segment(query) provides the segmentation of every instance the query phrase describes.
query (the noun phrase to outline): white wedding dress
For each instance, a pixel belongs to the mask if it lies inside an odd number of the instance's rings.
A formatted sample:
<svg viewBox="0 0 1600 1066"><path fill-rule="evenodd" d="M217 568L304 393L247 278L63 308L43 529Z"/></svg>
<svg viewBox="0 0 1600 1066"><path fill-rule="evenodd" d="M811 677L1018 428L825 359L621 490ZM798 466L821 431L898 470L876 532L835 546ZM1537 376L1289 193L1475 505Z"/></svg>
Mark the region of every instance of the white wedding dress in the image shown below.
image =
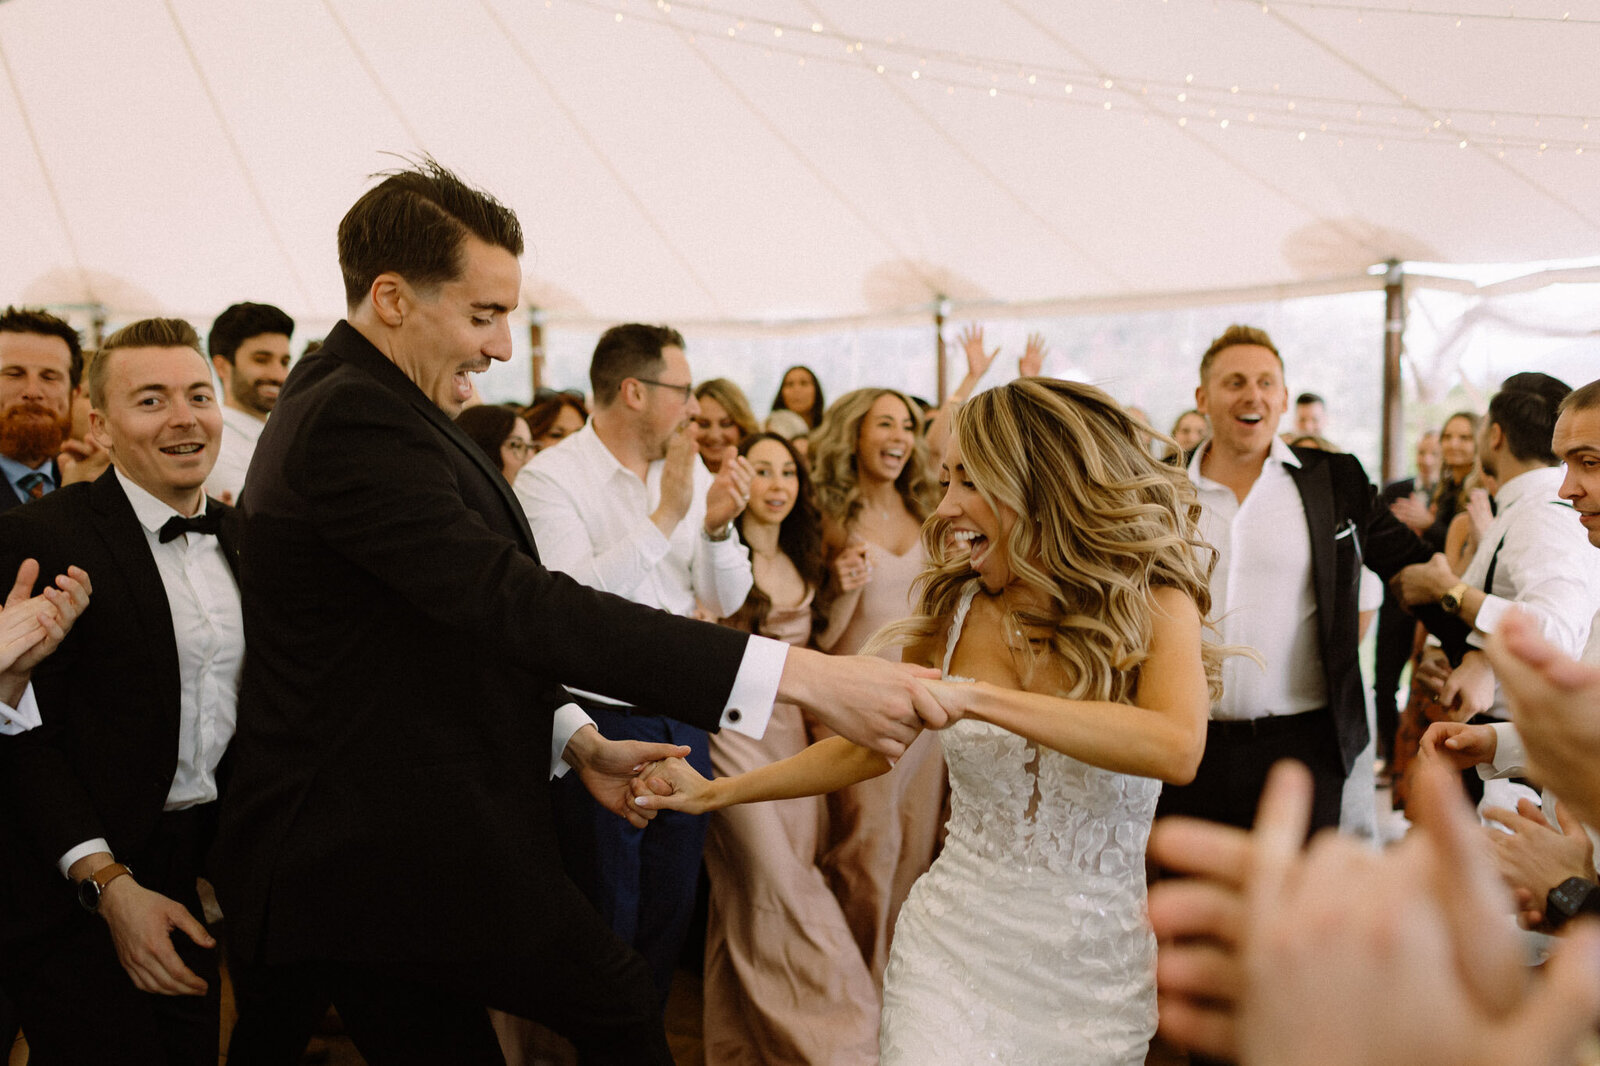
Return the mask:
<svg viewBox="0 0 1600 1066"><path fill-rule="evenodd" d="M1155 1024L1155 942L1145 914L1145 847L1160 788L1159 781L1101 770L985 723L964 719L940 734L951 780L951 813L944 849L928 873L916 882L898 918L886 974L880 1035L881 1066L992 1063L1100 1066L1143 1064ZM977 586L966 589L953 621L943 664L948 679L953 651Z"/></svg>

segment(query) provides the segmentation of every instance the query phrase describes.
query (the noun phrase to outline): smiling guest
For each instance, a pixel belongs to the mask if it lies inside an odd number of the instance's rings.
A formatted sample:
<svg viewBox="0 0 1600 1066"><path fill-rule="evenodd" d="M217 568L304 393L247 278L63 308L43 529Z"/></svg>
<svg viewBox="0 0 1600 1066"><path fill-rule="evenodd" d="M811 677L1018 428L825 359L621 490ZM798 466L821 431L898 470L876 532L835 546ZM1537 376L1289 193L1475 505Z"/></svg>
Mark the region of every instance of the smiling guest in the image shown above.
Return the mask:
<svg viewBox="0 0 1600 1066"><path fill-rule="evenodd" d="M1287 446L1274 433L1288 403L1283 360L1266 332L1235 324L1212 342L1201 359L1195 409L1209 418L1213 435L1195 452L1188 469L1202 504L1200 532L1219 552L1211 583L1212 604L1225 644L1250 646L1260 653L1264 666L1236 657L1223 665L1223 695L1212 707L1205 754L1193 784L1164 788L1160 813L1179 813L1249 827L1268 769L1278 758L1295 758L1310 767L1315 785L1312 828L1338 825L1345 779L1370 739L1358 660L1359 571L1363 563L1385 580L1410 563L1427 561L1432 552L1380 503L1358 460L1346 454ZM1464 648L1465 626L1434 608L1418 617L1445 637L1457 660Z"/></svg>
<svg viewBox="0 0 1600 1066"><path fill-rule="evenodd" d="M508 483L514 481L518 473L534 453L531 431L525 419L509 408L492 404L483 404L462 410L455 423L479 448L494 466L498 467Z"/></svg>
<svg viewBox="0 0 1600 1066"><path fill-rule="evenodd" d="M295 322L284 312L275 306L247 302L232 305L214 321L208 340L212 364L224 386L223 427L220 452L205 490L225 502L234 503L239 499L256 443L285 381L290 361L290 342Z"/></svg>
<svg viewBox="0 0 1600 1066"><path fill-rule="evenodd" d="M704 382L695 388L695 396L701 408L693 420L702 461L713 474L719 471L724 455L744 438L759 431L760 427L742 390L733 382L724 378L715 378Z"/></svg>
<svg viewBox="0 0 1600 1066"><path fill-rule="evenodd" d="M22 1025L37 1061L86 1062L110 1056L118 1061L216 1063L220 1000L215 942L202 923L195 883L216 827L217 771L234 731L236 694L244 648L231 509L205 498L201 488L216 459L222 424L209 370L192 327L177 319L147 319L113 333L90 368L91 434L110 453L113 470L91 483L70 485L0 520L0 556L11 563L37 556L46 582L76 564L94 578L93 606L58 652L33 672L36 727L6 740L0 860L8 871L0 913L0 977L17 1003Z"/></svg>
<svg viewBox="0 0 1600 1066"><path fill-rule="evenodd" d="M867 388L848 393L836 400L811 438L810 461L830 557L828 629L818 636L818 646L834 654L856 654L883 625L906 618L913 608L912 585L927 563L920 535L923 523L937 502L920 410L911 398L891 388ZM937 738L923 734L910 746L896 775L864 781L829 796L829 834L822 860L856 937L861 959L877 984L881 982L895 919L912 882L926 870L934 856L945 789L944 765ZM838 966L854 968L858 960L841 958Z"/></svg>

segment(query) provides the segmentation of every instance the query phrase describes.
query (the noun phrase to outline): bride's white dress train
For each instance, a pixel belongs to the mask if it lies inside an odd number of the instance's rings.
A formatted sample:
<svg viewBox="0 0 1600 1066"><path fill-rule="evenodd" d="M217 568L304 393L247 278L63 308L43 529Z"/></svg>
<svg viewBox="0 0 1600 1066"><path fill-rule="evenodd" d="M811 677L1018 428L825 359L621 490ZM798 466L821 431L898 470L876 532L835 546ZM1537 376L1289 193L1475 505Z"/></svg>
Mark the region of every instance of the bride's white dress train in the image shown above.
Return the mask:
<svg viewBox="0 0 1600 1066"><path fill-rule="evenodd" d="M1155 942L1145 916L1145 847L1160 788L1159 781L1100 770L986 723L964 720L940 734L951 782L951 814L944 849L928 873L916 883L898 918L886 975L880 1037L882 1066L979 1063L1103 1065L1143 1063L1155 1025ZM977 582L966 590L952 625L944 663L946 676Z"/></svg>

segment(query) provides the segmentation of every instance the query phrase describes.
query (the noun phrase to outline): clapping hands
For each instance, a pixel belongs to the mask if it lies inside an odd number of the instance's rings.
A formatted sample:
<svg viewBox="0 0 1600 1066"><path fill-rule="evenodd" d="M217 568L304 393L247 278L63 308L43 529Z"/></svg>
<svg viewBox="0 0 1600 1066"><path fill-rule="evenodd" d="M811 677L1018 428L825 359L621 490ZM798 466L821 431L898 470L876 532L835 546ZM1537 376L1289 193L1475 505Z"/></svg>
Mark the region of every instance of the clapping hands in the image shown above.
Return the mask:
<svg viewBox="0 0 1600 1066"><path fill-rule="evenodd" d="M19 567L15 582L0 612L0 672L8 683L5 688L16 688L15 693L0 691L0 697L13 704L27 682L28 675L35 666L58 647L88 604L92 589L87 572L72 566L36 596L32 591L39 574L39 564L28 558Z"/></svg>

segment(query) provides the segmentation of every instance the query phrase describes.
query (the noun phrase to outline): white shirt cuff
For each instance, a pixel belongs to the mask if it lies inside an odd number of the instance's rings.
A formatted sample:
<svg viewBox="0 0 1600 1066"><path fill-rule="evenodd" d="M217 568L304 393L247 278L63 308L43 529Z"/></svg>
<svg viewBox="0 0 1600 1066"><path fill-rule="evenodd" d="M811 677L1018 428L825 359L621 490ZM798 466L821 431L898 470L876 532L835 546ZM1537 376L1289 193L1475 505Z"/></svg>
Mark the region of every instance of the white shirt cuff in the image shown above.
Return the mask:
<svg viewBox="0 0 1600 1066"><path fill-rule="evenodd" d="M758 739L763 736L772 712L790 645L784 642L761 636L752 636L749 640L720 722L721 727Z"/></svg>
<svg viewBox="0 0 1600 1066"><path fill-rule="evenodd" d="M1481 779L1486 780L1525 776L1527 759L1525 749L1517 727L1512 723L1492 723L1496 736L1496 752L1489 764L1479 764L1476 768Z"/></svg>
<svg viewBox="0 0 1600 1066"><path fill-rule="evenodd" d="M0 735L16 735L38 727L42 722L31 681L26 687L15 708L0 702Z"/></svg>
<svg viewBox="0 0 1600 1066"><path fill-rule="evenodd" d="M1486 637L1493 634L1508 610L1514 605L1513 601L1494 595L1486 595L1477 613L1473 624L1474 632L1469 635L1468 642L1476 647L1484 647L1487 642Z"/></svg>
<svg viewBox="0 0 1600 1066"><path fill-rule="evenodd" d="M564 776L571 767L564 761L564 752L572 736L584 726L594 724L592 719L575 703L566 703L557 708L554 714L552 737L551 772L552 779Z"/></svg>
<svg viewBox="0 0 1600 1066"><path fill-rule="evenodd" d="M108 842L102 838L95 838L77 845L65 853L58 861L58 869L64 878L70 878L69 872L72 865L80 859L98 852L111 852Z"/></svg>

